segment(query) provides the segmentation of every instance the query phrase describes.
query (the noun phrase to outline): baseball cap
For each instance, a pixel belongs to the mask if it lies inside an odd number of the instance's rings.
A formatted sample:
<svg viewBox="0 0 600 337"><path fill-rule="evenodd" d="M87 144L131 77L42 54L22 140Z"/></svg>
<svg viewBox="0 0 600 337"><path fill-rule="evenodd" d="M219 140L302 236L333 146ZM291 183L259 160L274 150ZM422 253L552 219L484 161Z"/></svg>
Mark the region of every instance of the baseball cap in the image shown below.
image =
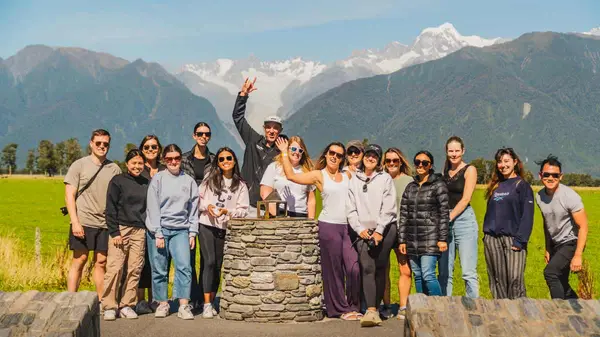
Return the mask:
<svg viewBox="0 0 600 337"><path fill-rule="evenodd" d="M346 145L346 151L351 147L355 147L364 153L365 149L362 141L358 140L350 140Z"/></svg>
<svg viewBox="0 0 600 337"><path fill-rule="evenodd" d="M282 127L282 119L279 117L275 115L271 115L273 116L269 116L264 120L264 124L271 122L274 122L280 124Z"/></svg>
<svg viewBox="0 0 600 337"><path fill-rule="evenodd" d="M370 144L366 146L365 150L365 154L370 153L368 152L373 152L379 157L377 158L382 158L382 149L379 145L375 144Z"/></svg>

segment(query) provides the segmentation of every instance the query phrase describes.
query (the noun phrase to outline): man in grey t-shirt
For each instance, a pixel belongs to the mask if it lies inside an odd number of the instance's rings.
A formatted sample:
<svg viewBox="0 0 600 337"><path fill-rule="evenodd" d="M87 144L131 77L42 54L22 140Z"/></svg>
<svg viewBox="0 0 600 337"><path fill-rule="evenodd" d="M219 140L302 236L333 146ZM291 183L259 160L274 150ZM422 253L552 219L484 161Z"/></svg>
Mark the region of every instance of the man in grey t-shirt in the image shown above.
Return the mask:
<svg viewBox="0 0 600 337"><path fill-rule="evenodd" d="M75 293L78 289L84 267L87 261L89 252L94 251L94 265L93 278L99 298L102 296L108 248L108 232L105 217L106 198L109 181L115 176L121 173L119 166L107 160L106 156L110 145L110 134L105 130L100 129L93 131L89 145L92 151L91 155L79 159L72 163L64 179L65 189L65 202L69 213L71 224L69 236L69 245L74 254L67 279L67 290ZM98 171L97 175L88 188L77 198L77 193L82 190Z"/></svg>
<svg viewBox="0 0 600 337"><path fill-rule="evenodd" d="M588 228L587 216L581 198L574 190L560 183L562 176L562 166L556 157L550 156L541 162L539 176L545 187L536 194L536 201L543 216L546 247L545 258L547 265L544 271L544 276L550 290L551 298L556 299L562 299L577 298L577 293L569 286L569 271L577 272L581 270L582 262L582 254L586 243Z"/></svg>

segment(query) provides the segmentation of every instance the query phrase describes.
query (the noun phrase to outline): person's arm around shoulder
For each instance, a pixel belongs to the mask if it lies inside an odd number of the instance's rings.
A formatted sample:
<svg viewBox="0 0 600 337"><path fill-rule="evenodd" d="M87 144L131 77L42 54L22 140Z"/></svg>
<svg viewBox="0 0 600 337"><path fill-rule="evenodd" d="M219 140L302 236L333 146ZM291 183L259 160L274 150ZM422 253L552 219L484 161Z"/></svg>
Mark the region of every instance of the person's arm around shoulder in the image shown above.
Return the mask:
<svg viewBox="0 0 600 337"><path fill-rule="evenodd" d="M568 208L571 213L573 220L579 229L576 250L570 264L571 271L576 272L580 271L582 267L582 255L586 245L588 230L588 219L581 198L575 191L571 190L567 205Z"/></svg>
<svg viewBox="0 0 600 337"><path fill-rule="evenodd" d="M78 191L81 171L81 162L78 160L73 163L70 167L64 179L65 189L65 203L67 208L71 223L71 230L74 236L78 238L84 238L85 234L82 225L80 224L79 219L77 214L76 197Z"/></svg>
<svg viewBox="0 0 600 337"><path fill-rule="evenodd" d="M302 185L315 185L322 192L323 178L320 170L315 170L304 173L294 173L293 168L288 155L288 141L282 138L278 138L276 142L277 147L280 151L282 158L283 170L285 175L287 179L295 183Z"/></svg>
<svg viewBox="0 0 600 337"><path fill-rule="evenodd" d="M118 207L122 192L120 184L120 180L121 176L117 175L112 178L109 184L107 191L107 195L105 213L105 217L109 234L113 238L115 245L122 244L120 229L119 231L118 216Z"/></svg>
<svg viewBox="0 0 600 337"><path fill-rule="evenodd" d="M439 221L438 225L439 235L440 236L437 245L441 252L445 252L447 249L447 245L449 230L449 199L448 190L446 184L441 179L437 181L436 192L435 190L438 205L439 209Z"/></svg>
<svg viewBox="0 0 600 337"><path fill-rule="evenodd" d="M467 207L471 201L476 185L477 177L477 171L474 166L470 165L466 170L464 175L465 183L461 200L457 204L450 214L450 221L454 221Z"/></svg>
<svg viewBox="0 0 600 337"><path fill-rule="evenodd" d="M261 139L261 135L252 128L247 121L245 116L246 108L246 104L250 93L257 90L254 86L256 78L251 82L247 77L236 99L232 116L234 123L245 145L256 143Z"/></svg>
<svg viewBox="0 0 600 337"><path fill-rule="evenodd" d="M521 204L522 214L518 224L518 229L516 235L513 239L513 244L512 248L515 252L525 248L529 240L533 228L534 212L533 191L530 185L522 179L517 187L517 191L519 198L519 203Z"/></svg>

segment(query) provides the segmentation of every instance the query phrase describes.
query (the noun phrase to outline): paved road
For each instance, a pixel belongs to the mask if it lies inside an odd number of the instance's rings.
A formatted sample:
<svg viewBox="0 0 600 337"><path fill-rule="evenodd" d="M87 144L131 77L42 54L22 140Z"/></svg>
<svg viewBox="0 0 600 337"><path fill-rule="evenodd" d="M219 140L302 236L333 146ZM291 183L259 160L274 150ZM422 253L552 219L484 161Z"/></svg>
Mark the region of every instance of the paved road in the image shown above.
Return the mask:
<svg viewBox="0 0 600 337"><path fill-rule="evenodd" d="M208 336L212 337L231 336L253 337L258 336L271 336L275 337L286 336L335 337L386 336L403 337L404 327L404 321L393 318L383 322L382 326L371 328L361 328L358 321L349 322L336 319L326 319L322 322L306 323L286 323L282 324L270 323L250 323L224 320L219 318L211 319L203 319L198 315L194 321L184 321L177 318L175 313L164 319L156 319L151 315L144 315L135 320L118 319L117 321L109 322L101 321L101 332L102 336L118 337L133 336L153 337L180 336Z"/></svg>

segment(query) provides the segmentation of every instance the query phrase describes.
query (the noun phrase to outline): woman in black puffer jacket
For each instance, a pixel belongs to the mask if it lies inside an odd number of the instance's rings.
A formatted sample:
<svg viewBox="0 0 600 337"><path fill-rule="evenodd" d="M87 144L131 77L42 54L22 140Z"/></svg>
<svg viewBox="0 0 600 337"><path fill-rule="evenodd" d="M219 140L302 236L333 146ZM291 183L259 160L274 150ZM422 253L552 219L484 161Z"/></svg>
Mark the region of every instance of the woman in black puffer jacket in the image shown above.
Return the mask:
<svg viewBox="0 0 600 337"><path fill-rule="evenodd" d="M448 191L441 175L435 174L433 169L434 159L429 151L420 151L415 155L414 162L417 174L414 181L408 184L402 196L398 226L398 240L400 244L399 249L401 253L409 255L411 268L415 278L415 286L418 293L424 292L429 295L441 296L441 289L436 274L436 266L441 253L447 250L447 245L449 218Z"/></svg>

